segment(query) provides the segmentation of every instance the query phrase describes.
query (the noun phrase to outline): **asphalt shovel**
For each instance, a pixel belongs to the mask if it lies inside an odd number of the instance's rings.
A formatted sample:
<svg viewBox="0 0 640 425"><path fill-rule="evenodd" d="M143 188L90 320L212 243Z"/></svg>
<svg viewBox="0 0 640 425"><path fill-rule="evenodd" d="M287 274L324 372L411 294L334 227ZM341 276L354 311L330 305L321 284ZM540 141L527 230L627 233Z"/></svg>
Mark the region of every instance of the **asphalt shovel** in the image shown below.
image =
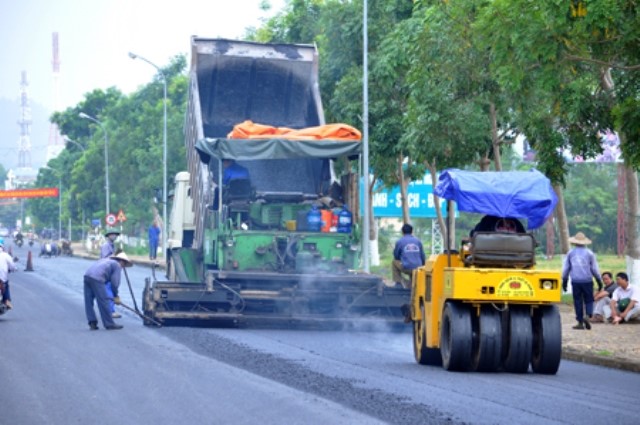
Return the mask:
<svg viewBox="0 0 640 425"><path fill-rule="evenodd" d="M156 320L144 315L139 309L134 295L128 274L126 268L123 269L125 276L130 292L134 305L134 309L121 302L120 305L134 313L140 317L144 320L148 321L158 326L163 326L160 322Z"/></svg>
<svg viewBox="0 0 640 425"><path fill-rule="evenodd" d="M163 326L160 322L143 314L138 310L131 307L121 302L119 305L132 312L137 315L144 320L148 321L159 327Z"/></svg>

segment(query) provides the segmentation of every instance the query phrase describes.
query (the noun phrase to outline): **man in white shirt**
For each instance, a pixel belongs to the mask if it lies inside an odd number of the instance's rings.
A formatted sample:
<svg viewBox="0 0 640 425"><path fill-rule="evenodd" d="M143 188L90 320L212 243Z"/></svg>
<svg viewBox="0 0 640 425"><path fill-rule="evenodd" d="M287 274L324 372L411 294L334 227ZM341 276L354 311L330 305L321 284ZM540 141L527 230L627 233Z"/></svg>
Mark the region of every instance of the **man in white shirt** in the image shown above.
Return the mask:
<svg viewBox="0 0 640 425"><path fill-rule="evenodd" d="M613 293L618 287L617 283L614 280L611 272L606 271L602 273L602 281L604 285L603 289L595 292L594 297L594 305L592 322L597 322L601 323L607 321L611 318L611 308L610 310L611 297Z"/></svg>
<svg viewBox="0 0 640 425"><path fill-rule="evenodd" d="M9 254L4 251L4 240L0 237L0 282L2 282L2 302L6 307L6 308L11 310L12 306L9 288L9 281L8 276L9 272L18 270L17 269L13 260L13 259Z"/></svg>
<svg viewBox="0 0 640 425"><path fill-rule="evenodd" d="M614 324L618 324L624 320L627 322L635 318L640 316L640 291L629 284L628 275L624 271L616 274L616 280L618 287L613 293L610 305L612 314L612 321Z"/></svg>

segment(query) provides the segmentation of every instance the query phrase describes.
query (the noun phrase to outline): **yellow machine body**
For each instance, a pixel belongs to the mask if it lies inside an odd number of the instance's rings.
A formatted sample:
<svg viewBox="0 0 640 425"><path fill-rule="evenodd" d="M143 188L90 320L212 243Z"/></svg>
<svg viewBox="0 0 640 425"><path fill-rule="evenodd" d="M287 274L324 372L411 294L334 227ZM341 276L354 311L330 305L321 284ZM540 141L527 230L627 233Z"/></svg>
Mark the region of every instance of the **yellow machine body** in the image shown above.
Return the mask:
<svg viewBox="0 0 640 425"><path fill-rule="evenodd" d="M531 234L514 234L483 232L477 234L463 246L460 253L445 253L431 256L422 267L414 270L410 310L413 324L415 360L421 364L440 364L448 370L493 372L503 370L515 373L524 373L531 367L535 373L556 374L561 358L561 326L559 312L556 305L561 300L561 276L558 271L535 269L535 240Z"/></svg>
<svg viewBox="0 0 640 425"><path fill-rule="evenodd" d="M415 270L413 275L412 306L412 321L422 320L421 312L424 311L428 328L426 343L427 347L440 348L440 327L443 307L446 301L455 300L475 306L482 304L494 304L498 309L511 304L529 305L533 308L542 304L559 303L561 298L561 277L559 271L531 269L477 268L465 266L460 254L439 254L430 256L424 266Z"/></svg>

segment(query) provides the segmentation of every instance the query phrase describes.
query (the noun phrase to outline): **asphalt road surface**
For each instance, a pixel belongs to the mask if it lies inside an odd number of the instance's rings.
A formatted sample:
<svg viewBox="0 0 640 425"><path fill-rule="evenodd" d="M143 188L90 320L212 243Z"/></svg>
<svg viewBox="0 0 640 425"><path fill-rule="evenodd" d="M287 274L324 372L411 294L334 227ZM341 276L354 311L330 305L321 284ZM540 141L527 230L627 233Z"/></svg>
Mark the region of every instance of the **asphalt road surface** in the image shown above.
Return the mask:
<svg viewBox="0 0 640 425"><path fill-rule="evenodd" d="M383 327L377 332L354 332L271 329L218 329L175 327L144 327L138 317L122 309L124 330L108 331L89 331L83 309L82 278L91 261L77 258L39 258L34 248L33 272L21 271L10 276L14 309L0 318L0 423L5 424L249 424L366 424L383 423L406 424L455 423L520 424L564 423L570 424L609 423L618 425L638 423L637 399L640 388L639 374L565 361L556 376L447 372L437 367L420 366L413 360L411 332L394 332ZM128 272L138 302L150 269L134 265ZM124 303L133 305L125 280L119 290ZM25 270L26 249L13 249L21 259L20 270Z"/></svg>

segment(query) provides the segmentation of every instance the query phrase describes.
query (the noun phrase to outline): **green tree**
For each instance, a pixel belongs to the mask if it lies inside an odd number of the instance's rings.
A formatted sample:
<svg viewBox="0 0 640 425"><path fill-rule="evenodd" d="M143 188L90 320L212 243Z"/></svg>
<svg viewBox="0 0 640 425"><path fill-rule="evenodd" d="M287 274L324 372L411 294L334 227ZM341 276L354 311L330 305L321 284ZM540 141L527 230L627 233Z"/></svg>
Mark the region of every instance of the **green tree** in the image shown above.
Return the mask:
<svg viewBox="0 0 640 425"><path fill-rule="evenodd" d="M495 0L483 8L478 24L479 31L484 35L484 45L492 51L494 68L502 85L512 93L515 101L514 110L518 111L527 135L541 154L538 159L540 166L558 185L563 182L566 169L560 157L561 148L588 158L601 151L599 130L614 128L620 133L627 174L627 200L630 208L627 216L627 254L633 263L640 261L640 248L637 230L638 202L638 184L636 171L640 166L640 146L637 122L638 112L638 72L640 68L640 15L637 4L628 0L557 2L538 2L530 0ZM561 242L566 253L568 227L565 221ZM629 267L635 271L640 267Z"/></svg>
<svg viewBox="0 0 640 425"><path fill-rule="evenodd" d="M110 195L111 213L123 209L128 217L127 226L131 231L140 232L151 220L153 215L155 189L162 188L163 122L163 89L161 77L157 75L152 81L126 97L114 87L105 91L96 90L86 95L84 100L77 105L52 116L52 121L57 123L62 133L76 143L69 143L60 155L48 164L52 169L63 171L61 175L63 191L62 200L64 223L70 218L77 223L82 217L103 219L105 215L105 161L104 156L105 140L102 128L78 116L81 111L94 117L104 124L108 135ZM188 84L184 71L186 67L186 58L181 55L174 58L162 71L167 78L168 86L167 131L168 182L170 188L173 175L186 167L186 160L182 136ZM40 199L33 202L30 211L37 221L43 225L50 222L52 215L57 218L57 201L53 199ZM38 178L38 185L58 186L58 174L41 172ZM84 151L75 144L83 145Z"/></svg>
<svg viewBox="0 0 640 425"><path fill-rule="evenodd" d="M570 233L581 231L588 235L600 252L615 253L617 242L617 230L615 225L617 217L617 168L615 164L580 163L574 165L570 168L569 177L565 191L566 207L569 218Z"/></svg>

